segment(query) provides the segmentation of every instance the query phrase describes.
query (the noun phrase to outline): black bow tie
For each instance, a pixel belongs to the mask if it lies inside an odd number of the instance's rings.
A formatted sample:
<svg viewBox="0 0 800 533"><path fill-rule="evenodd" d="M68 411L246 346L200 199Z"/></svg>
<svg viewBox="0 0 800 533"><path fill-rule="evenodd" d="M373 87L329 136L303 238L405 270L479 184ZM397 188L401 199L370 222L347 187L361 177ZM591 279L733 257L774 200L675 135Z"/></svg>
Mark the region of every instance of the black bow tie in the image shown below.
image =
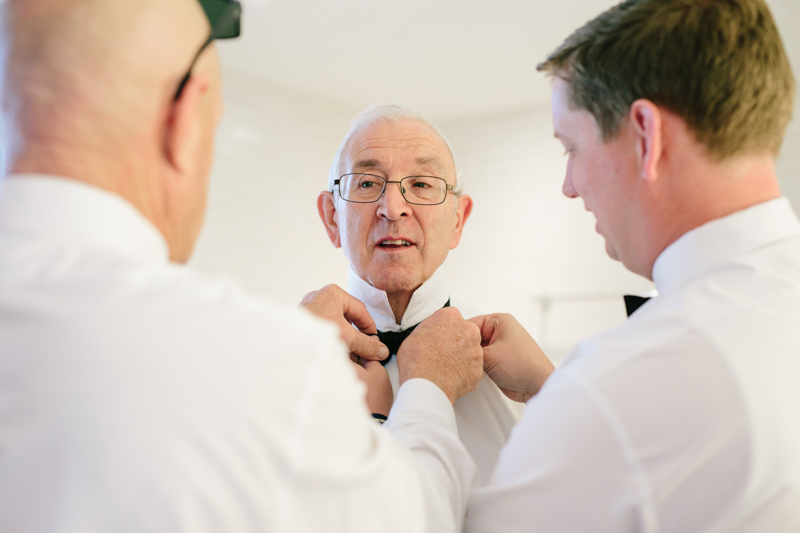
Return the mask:
<svg viewBox="0 0 800 533"><path fill-rule="evenodd" d="M627 316L629 317L638 309L647 302L651 298L632 295L624 295L624 299L626 308Z"/></svg>
<svg viewBox="0 0 800 533"><path fill-rule="evenodd" d="M385 366L392 358L392 356L397 354L399 348L404 341L413 331L419 324L419 323L404 330L395 332L378 332L377 334L381 342L388 347L390 355L380 363ZM448 300L443 307L450 307L450 300Z"/></svg>
<svg viewBox="0 0 800 533"><path fill-rule="evenodd" d="M391 356L396 354L404 340L411 334L418 324L405 330L396 332L378 332L379 340L388 347L390 356L380 362L384 365L389 362Z"/></svg>

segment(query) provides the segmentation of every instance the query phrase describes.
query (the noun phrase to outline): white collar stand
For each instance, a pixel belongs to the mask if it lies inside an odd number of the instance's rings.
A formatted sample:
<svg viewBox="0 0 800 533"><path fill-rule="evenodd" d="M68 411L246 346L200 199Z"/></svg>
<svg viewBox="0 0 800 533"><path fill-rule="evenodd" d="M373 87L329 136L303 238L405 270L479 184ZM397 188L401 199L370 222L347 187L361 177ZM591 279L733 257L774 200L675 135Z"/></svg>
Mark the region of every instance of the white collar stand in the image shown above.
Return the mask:
<svg viewBox="0 0 800 533"><path fill-rule="evenodd" d="M61 240L72 244L96 247L142 259L167 262L169 258L167 242L155 226L124 198L102 189L69 178L35 174L8 175L0 181L0 232L7 231L33 236L44 236Z"/></svg>
<svg viewBox="0 0 800 533"><path fill-rule="evenodd" d="M663 293L693 275L738 255L784 239L800 235L800 224L787 198L779 197L750 207L721 218L713 220L686 233L664 250L657 259L653 268L653 280L659 293Z"/></svg>
<svg viewBox="0 0 800 533"><path fill-rule="evenodd" d="M377 289L359 277L350 267L348 273L348 292L353 296L363 302L376 324L378 331L401 331L417 324L427 318L437 310L443 307L448 300L449 294L442 275L438 270L413 293L400 324L397 323L385 292Z"/></svg>

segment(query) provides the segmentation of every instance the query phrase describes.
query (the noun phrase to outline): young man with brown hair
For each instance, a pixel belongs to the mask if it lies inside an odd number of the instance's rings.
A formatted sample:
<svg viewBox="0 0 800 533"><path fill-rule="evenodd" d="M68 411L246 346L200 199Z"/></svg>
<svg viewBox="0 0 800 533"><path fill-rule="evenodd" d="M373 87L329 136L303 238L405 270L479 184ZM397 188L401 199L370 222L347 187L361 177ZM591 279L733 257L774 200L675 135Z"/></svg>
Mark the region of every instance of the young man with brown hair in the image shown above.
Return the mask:
<svg viewBox="0 0 800 533"><path fill-rule="evenodd" d="M800 530L800 222L779 190L774 164L793 106L794 80L777 30L764 0L627 0L597 17L575 33L538 68L553 77L553 121L556 135L568 152L563 192L570 198L580 198L595 217L609 255L632 271L653 280L660 294L635 312L624 325L580 343L552 376L540 371L543 353L510 315L480 316L486 371L510 396L530 402L502 454L491 486L474 491L467 519L469 532L549 531L646 532L732 531L781 533Z"/></svg>

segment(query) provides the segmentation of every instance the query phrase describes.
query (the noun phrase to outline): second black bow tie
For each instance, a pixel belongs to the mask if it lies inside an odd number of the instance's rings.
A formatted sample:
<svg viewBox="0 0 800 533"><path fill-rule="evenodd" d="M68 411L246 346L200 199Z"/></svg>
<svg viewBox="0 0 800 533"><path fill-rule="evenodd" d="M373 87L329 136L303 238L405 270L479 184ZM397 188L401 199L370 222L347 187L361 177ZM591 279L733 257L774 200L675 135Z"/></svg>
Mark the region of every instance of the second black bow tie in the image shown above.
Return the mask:
<svg viewBox="0 0 800 533"><path fill-rule="evenodd" d="M640 307L646 303L651 298L633 295L624 295L624 299L626 308L627 316L629 317Z"/></svg>

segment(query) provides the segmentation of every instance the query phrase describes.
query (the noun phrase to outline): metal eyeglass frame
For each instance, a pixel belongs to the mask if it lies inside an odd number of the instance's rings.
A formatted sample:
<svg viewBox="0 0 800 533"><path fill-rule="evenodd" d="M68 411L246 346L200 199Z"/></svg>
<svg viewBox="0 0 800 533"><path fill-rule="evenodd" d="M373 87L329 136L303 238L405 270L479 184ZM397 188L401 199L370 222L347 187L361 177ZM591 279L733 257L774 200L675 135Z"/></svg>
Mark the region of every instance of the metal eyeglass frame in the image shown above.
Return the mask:
<svg viewBox="0 0 800 533"><path fill-rule="evenodd" d="M236 0L199 0L209 21L211 28L210 35L195 55L185 75L181 80L174 96L173 100L178 100L190 78L195 64L204 50L216 39L229 39L239 37L241 33L241 18L242 10L240 2Z"/></svg>
<svg viewBox="0 0 800 533"><path fill-rule="evenodd" d="M447 192L454 191L454 186L447 183L444 178L436 176L407 176L398 181L396 180L387 180L383 177L367 173L348 173L335 180L333 185L337 188L340 198L347 202L354 203L373 203L379 201L385 193L387 185L391 183L397 183L400 187L401 194L406 202L413 205L431 206L436 205L441 205L447 199ZM340 182L343 178L354 175L360 175L373 177L383 181L383 186L380 194L375 200L367 201L357 201L345 199L341 193ZM431 178L443 181L446 185L444 194L441 201L434 203L422 203L410 201L405 195L405 190L401 182L409 178Z"/></svg>

